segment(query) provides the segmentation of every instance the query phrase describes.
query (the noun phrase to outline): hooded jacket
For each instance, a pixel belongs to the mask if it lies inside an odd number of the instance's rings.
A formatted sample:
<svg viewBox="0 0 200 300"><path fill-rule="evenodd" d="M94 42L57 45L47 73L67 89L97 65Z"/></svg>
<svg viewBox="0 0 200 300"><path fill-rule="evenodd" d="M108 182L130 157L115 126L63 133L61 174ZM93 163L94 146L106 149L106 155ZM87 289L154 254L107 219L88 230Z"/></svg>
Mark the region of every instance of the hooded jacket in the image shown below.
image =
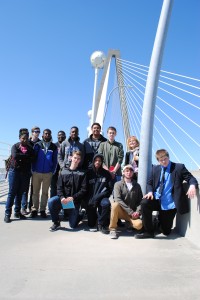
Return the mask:
<svg viewBox="0 0 200 300"><path fill-rule="evenodd" d="M91 170L90 168L87 174L88 178L88 204L95 207L104 198L110 198L108 197L112 194L113 186L112 179L110 173L101 166L98 170L94 166L94 160L98 157L100 157L103 165L103 156L100 154L96 154L93 159L92 166Z"/></svg>
<svg viewBox="0 0 200 300"><path fill-rule="evenodd" d="M69 136L68 140L63 141L60 147L58 155L58 162L62 171L63 168L67 168L70 166L71 162L69 159L69 156L72 156L72 152L75 151L80 151L81 153L81 163L80 161L79 167L82 167L84 159L85 153L84 147L83 144L79 142L80 138L79 137L75 140L72 140Z"/></svg>

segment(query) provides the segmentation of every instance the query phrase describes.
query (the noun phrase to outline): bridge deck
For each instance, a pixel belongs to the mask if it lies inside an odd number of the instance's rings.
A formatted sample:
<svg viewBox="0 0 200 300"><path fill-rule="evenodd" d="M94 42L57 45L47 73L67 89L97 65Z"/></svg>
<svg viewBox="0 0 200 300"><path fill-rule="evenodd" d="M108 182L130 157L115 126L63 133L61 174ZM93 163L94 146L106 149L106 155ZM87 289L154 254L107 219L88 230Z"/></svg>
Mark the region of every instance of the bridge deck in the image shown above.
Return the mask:
<svg viewBox="0 0 200 300"><path fill-rule="evenodd" d="M196 247L185 238L179 236L174 232L169 238L159 235L154 239L148 240L136 240L132 235L122 231L118 240L110 240L109 236L98 233L87 232L87 227L84 223L75 231L70 230L67 222L62 223L62 230L52 233L47 230L51 224L50 218L43 220L39 218L34 220L28 219L24 221L14 220L9 224L3 223L5 196L0 198L0 263L1 267L0 280L0 299L59 299L85 299L89 300L100 299L147 299L185 299L199 299L200 291L199 279L200 275L200 249Z"/></svg>

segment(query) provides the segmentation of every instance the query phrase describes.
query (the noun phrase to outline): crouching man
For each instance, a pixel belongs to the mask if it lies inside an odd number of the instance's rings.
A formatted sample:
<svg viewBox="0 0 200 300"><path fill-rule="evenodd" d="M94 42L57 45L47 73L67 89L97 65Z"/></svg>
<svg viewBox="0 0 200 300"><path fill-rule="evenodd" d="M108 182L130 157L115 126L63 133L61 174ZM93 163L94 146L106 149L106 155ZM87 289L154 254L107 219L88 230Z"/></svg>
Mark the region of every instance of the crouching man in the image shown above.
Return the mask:
<svg viewBox="0 0 200 300"><path fill-rule="evenodd" d="M114 201L111 207L111 213L109 229L110 229L110 239L114 239L118 238L116 230L117 230L117 225L118 219L122 219L130 223L129 227L139 230L142 228L142 221L140 218L140 204L143 196L140 185L136 181L133 177L134 173L133 165L126 165L123 169L123 176L121 181L115 183L114 188Z"/></svg>
<svg viewBox="0 0 200 300"><path fill-rule="evenodd" d="M110 205L109 196L111 195L113 187L112 180L110 172L106 170L102 167L103 163L103 156L100 154L96 154L93 159L92 168L88 172L88 207L87 211L88 217L88 225L90 231L97 231L97 229L104 234L109 234L108 226L110 221ZM98 225L96 224L98 219Z"/></svg>
<svg viewBox="0 0 200 300"><path fill-rule="evenodd" d="M81 220L83 218L80 214L80 207L82 199L86 195L87 191L87 181L85 172L81 171L79 168L79 164L81 161L81 151L75 151L72 153L71 166L67 169L63 169L58 179L57 188L57 195L49 199L48 204L49 209L53 223L53 225L48 229L51 231L57 231L60 227L59 213L63 206L71 203L75 208L69 208L68 211L69 220L69 224L71 228L75 228Z"/></svg>
<svg viewBox="0 0 200 300"><path fill-rule="evenodd" d="M154 228L152 220L152 211L159 211L159 220L161 228L162 233L167 236L170 234L173 226L173 222L177 212L181 214L188 213L189 209L188 202L185 197L187 194L188 198L192 198L196 196L196 190L198 187L198 183L196 179L186 168L184 164L171 162L170 160L168 151L164 149L160 149L156 151L156 158L159 164L152 166L152 170L149 178L147 182L147 193L142 201L141 206L142 217L144 226L144 232L136 235L135 238L142 239L150 238L154 238ZM182 183L184 181L188 182L189 188L186 195L185 194Z"/></svg>

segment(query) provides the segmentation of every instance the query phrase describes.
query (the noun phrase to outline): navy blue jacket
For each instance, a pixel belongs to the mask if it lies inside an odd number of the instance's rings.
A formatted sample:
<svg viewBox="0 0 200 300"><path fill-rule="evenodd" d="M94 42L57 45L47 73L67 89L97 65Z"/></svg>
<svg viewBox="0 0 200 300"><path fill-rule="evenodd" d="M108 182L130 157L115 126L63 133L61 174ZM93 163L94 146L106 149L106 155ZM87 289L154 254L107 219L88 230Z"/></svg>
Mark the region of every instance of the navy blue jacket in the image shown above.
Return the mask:
<svg viewBox="0 0 200 300"><path fill-rule="evenodd" d="M33 172L44 173L48 173L52 172L54 174L56 170L57 164L57 156L58 152L57 148L55 144L51 142L49 147L47 151L46 152L45 148L43 144L43 141L38 141L34 146L34 151L36 156L36 160L33 162L32 166L32 170Z"/></svg>

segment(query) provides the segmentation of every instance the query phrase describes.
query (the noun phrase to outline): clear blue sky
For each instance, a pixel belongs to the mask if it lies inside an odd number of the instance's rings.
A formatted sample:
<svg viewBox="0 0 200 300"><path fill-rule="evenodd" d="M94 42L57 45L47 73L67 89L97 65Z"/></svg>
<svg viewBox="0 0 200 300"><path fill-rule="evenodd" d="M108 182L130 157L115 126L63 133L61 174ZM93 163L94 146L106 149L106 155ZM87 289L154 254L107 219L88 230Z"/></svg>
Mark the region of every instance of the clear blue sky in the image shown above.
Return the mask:
<svg viewBox="0 0 200 300"><path fill-rule="evenodd" d="M99 1L87 0L0 0L0 83L1 125L0 140L12 144L18 141L18 129L25 126L30 129L35 125L40 126L42 130L48 128L52 129L54 142L59 129L65 130L68 136L70 126L75 125L80 128L81 141L87 137L86 129L89 124L87 113L91 108L94 82L94 72L90 63L90 55L97 50L102 50L106 55L109 49L118 49L122 52L120 58L148 66L150 62L151 54L163 1L159 0L103 0ZM162 69L200 79L200 0L175 0L173 7L163 60Z"/></svg>

